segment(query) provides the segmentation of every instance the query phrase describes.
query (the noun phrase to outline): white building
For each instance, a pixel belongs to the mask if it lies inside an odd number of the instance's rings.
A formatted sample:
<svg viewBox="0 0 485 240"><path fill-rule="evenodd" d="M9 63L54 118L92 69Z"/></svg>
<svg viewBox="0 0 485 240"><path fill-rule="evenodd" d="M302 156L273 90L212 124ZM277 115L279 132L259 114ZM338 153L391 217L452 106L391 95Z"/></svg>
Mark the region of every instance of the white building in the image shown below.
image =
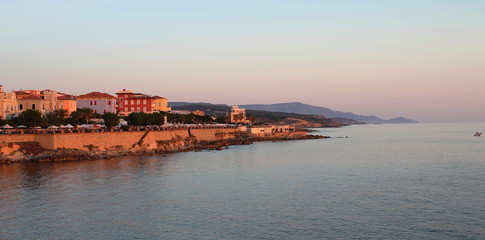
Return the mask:
<svg viewBox="0 0 485 240"><path fill-rule="evenodd" d="M107 112L116 113L116 102L117 98L111 95L106 93L96 92L92 92L90 93L78 96L76 101L77 103L77 108L88 108L93 109L95 113L103 114Z"/></svg>
<svg viewBox="0 0 485 240"><path fill-rule="evenodd" d="M251 126L248 130L249 133L261 136L267 136L277 134L288 134L291 132L295 131L295 127L294 126L286 125L272 125L270 126Z"/></svg>

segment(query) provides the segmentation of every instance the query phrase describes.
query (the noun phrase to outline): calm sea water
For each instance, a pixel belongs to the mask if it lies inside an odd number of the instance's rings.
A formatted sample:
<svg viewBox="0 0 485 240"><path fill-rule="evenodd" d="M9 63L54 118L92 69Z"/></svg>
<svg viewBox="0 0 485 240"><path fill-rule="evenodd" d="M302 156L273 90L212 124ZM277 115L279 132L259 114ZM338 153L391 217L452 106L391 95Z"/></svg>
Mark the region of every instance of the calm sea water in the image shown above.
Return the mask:
<svg viewBox="0 0 485 240"><path fill-rule="evenodd" d="M259 143L243 146L231 146L228 150L181 153L160 156L130 157L107 160L35 164L29 163L0 166L0 239L275 239L485 239L485 137L472 137L475 131L485 131L485 123L452 124L367 125L333 129L321 129L316 133L335 137L331 139Z"/></svg>

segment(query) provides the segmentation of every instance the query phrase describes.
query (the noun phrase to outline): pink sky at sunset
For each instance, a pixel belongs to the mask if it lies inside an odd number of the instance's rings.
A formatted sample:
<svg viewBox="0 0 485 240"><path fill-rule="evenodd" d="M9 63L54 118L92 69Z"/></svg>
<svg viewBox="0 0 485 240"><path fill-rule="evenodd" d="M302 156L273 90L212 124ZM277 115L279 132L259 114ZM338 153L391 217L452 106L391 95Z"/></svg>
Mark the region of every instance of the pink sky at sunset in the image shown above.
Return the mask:
<svg viewBox="0 0 485 240"><path fill-rule="evenodd" d="M105 91L112 94L123 88L167 97L171 101L181 101L235 104L264 104L288 102L301 102L346 112L390 118L401 116L424 122L485 121L485 13L485 2L481 1L443 1L324 1L247 1L240 3L229 1L183 1L176 3L165 1L84 1L79 3L60 1L3 1L0 5L0 81L6 90L48 88L68 93L81 94L93 91Z"/></svg>

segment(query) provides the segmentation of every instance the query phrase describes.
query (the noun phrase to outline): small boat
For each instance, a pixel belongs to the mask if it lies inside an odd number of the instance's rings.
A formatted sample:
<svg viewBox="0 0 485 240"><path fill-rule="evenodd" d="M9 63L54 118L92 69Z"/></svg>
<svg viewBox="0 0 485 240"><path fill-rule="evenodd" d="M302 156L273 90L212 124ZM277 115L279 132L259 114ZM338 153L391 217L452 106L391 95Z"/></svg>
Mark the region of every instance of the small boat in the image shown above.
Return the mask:
<svg viewBox="0 0 485 240"><path fill-rule="evenodd" d="M477 132L473 135L478 137L479 136L483 136L483 133L479 132Z"/></svg>

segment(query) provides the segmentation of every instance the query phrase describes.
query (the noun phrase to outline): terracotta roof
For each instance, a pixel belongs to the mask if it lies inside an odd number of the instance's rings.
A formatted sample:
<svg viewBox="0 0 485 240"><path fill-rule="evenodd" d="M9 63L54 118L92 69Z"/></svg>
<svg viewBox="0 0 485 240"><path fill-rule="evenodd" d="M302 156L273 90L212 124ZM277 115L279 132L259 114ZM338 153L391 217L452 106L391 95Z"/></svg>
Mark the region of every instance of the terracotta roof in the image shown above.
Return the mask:
<svg viewBox="0 0 485 240"><path fill-rule="evenodd" d="M14 91L14 92L17 96L21 96L32 95L30 93L23 91Z"/></svg>
<svg viewBox="0 0 485 240"><path fill-rule="evenodd" d="M77 95L77 99L111 99L115 99L117 98L111 95L106 93L96 92L92 92L90 93L78 96Z"/></svg>
<svg viewBox="0 0 485 240"><path fill-rule="evenodd" d="M25 96L20 96L16 99L21 100L44 100L40 97L35 95L23 95Z"/></svg>

